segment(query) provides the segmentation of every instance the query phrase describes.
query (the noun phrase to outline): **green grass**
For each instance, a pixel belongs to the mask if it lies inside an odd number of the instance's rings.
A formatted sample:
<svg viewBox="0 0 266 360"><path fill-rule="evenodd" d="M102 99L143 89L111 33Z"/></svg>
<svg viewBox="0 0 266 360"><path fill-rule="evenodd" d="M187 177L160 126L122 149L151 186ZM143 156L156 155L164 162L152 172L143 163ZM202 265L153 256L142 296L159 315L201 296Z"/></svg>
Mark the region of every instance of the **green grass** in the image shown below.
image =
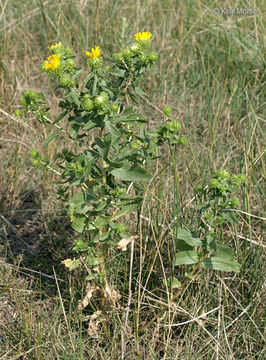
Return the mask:
<svg viewBox="0 0 266 360"><path fill-rule="evenodd" d="M265 186L264 109L265 103L264 10L262 1L223 2L223 6L217 1L94 1L10 1L2 2L0 17L0 42L1 46L0 75L1 96L0 101L0 246L0 359L122 359L149 359L232 359L247 360L264 358L263 320L265 297L265 275L263 233L265 228L263 210ZM159 61L141 82L148 95L143 101L141 110L150 118L150 127L156 128L164 121L159 110L166 104L172 106L174 115L182 123L182 133L189 139L186 147L171 155L166 148L162 149L162 159L155 164L153 181L149 184L139 222L134 214L126 219L127 223L136 237L133 254L113 251L110 255L109 282L121 293L120 309L108 308L100 323L97 337L90 335L90 317L99 305L96 301L81 312L77 310L78 301L84 297L86 285L80 276L74 276L66 273L61 261L70 256L74 234L60 203L56 201L56 190L51 181L56 180L56 175L34 169L27 153L32 146L50 158L67 143L67 138L51 142L45 151L41 145L50 132L32 118L27 124L13 115L18 106L18 98L25 89L50 90L48 99L54 116L60 95L39 68L47 54L47 48L52 42L61 41L72 46L77 55L77 61L84 67L86 62L85 50L99 44L106 58L130 42L134 33L139 31L151 31L153 35L153 46L159 54ZM246 173L247 179L241 191L239 225L225 229L223 240L234 248L242 268L239 275L209 272L201 273L190 281L170 309L168 289L163 282L173 271L171 267L174 243L171 231L177 222L195 227L193 204L197 184L206 185L215 170L224 168L236 173ZM257 8L257 16L215 15L211 10L220 7ZM217 308L205 317L183 325L168 326L188 321ZM24 240L35 253L31 254L20 239ZM132 291L127 321L127 306L130 294L129 287ZM174 269L175 276L182 277L183 271ZM64 120L60 126L68 126ZM159 313L158 319L150 322Z"/></svg>

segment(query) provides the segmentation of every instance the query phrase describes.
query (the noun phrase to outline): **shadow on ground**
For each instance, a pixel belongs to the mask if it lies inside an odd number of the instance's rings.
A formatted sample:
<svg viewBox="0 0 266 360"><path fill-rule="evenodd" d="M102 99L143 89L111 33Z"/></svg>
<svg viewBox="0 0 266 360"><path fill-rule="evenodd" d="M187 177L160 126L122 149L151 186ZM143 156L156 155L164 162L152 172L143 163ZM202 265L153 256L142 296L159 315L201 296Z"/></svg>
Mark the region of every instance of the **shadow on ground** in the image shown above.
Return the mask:
<svg viewBox="0 0 266 360"><path fill-rule="evenodd" d="M37 277L42 277L42 283L54 281L54 268L58 278L65 273L65 269L61 263L71 251L71 246L74 235L73 231L66 215L61 213L55 214L54 212L48 213L43 213L40 199L38 193L32 190L22 195L18 206L5 213L0 214L0 261L11 266L16 266L18 269Z"/></svg>

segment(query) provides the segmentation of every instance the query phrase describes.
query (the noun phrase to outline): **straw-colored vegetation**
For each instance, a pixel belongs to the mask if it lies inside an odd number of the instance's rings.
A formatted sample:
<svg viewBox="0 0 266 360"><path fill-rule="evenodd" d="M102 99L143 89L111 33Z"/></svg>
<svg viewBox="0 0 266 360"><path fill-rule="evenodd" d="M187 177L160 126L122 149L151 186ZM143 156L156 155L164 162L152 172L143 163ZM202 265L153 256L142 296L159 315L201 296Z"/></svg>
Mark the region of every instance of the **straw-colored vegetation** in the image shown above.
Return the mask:
<svg viewBox="0 0 266 360"><path fill-rule="evenodd" d="M265 75L263 1L220 2L216 1L118 1L2 0L0 14L0 87L0 359L114 359L182 359L263 359L265 347L263 316L265 300L265 276L263 232L265 217L263 210L265 183L264 139ZM20 107L18 99L28 87L47 94L52 118L58 116L58 103L63 96L40 68L48 54L48 47L58 42L74 48L77 63L85 69L92 48L97 44L104 53L104 61L108 64L108 57L129 44L134 35L140 31L151 32L155 51L159 54L159 60L145 75L140 84L148 96L141 96L140 110L149 120L148 127L158 129L164 121L162 109L166 104L173 108L172 116L181 123L181 134L187 138L187 145L179 148L175 161L167 147L160 148L160 155L151 171L154 176L148 185L140 215L134 214L125 217L125 222L134 238L134 246L129 245L126 252L110 251L108 281L121 296L118 306L106 307L103 314L97 299L80 311L79 301L84 299L87 284L81 273L68 273L61 262L73 255L72 246L77 236L71 226L65 207L56 197L58 175L48 169L35 169L29 154L32 148L51 161L64 146L76 150L77 144L61 132L60 141L54 140L42 146L53 131L31 117L26 121L14 115ZM225 169L234 174L246 174L246 179L239 192L238 223L224 226L220 241L233 248L241 268L239 274L197 269L181 289L171 287L173 295L165 281L174 272L176 279L184 280L186 268L172 268L174 239L172 229L178 224L195 230L195 224L198 185L205 187L218 169ZM257 15L220 14L213 9L238 8L257 9ZM68 130L67 120L61 120L60 126Z"/></svg>

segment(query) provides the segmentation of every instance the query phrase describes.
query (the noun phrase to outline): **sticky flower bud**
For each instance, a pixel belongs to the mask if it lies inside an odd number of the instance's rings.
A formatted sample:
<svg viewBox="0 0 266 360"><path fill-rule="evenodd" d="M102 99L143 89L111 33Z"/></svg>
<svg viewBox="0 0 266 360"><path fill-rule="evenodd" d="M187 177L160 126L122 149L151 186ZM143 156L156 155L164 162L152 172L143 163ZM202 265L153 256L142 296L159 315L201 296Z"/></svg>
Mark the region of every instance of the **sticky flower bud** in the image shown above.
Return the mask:
<svg viewBox="0 0 266 360"><path fill-rule="evenodd" d="M218 188L219 186L219 181L216 179L211 179L209 182L209 187L212 188Z"/></svg>
<svg viewBox="0 0 266 360"><path fill-rule="evenodd" d="M90 94L87 93L83 95L83 100L86 100L91 98Z"/></svg>
<svg viewBox="0 0 266 360"><path fill-rule="evenodd" d="M172 110L173 109L169 106L164 106L164 108L162 110L164 114L164 115L168 117L171 116Z"/></svg>
<svg viewBox="0 0 266 360"><path fill-rule="evenodd" d="M141 52L141 48L139 44L137 42L135 43L130 47L130 52L131 50L132 54L139 54Z"/></svg>
<svg viewBox="0 0 266 360"><path fill-rule="evenodd" d="M38 159L39 157L39 152L35 149L31 149L30 153L30 157L34 159Z"/></svg>
<svg viewBox="0 0 266 360"><path fill-rule="evenodd" d="M140 64L144 66L148 65L148 60L149 60L147 56L143 54L141 56L140 54L139 60Z"/></svg>
<svg viewBox="0 0 266 360"><path fill-rule="evenodd" d="M171 122L167 122L165 125L166 129L172 132L178 132L181 128L181 126L178 120L172 120Z"/></svg>
<svg viewBox="0 0 266 360"><path fill-rule="evenodd" d="M90 64L91 68L96 69L100 67L101 67L101 66L103 62L102 58L89 58L89 66Z"/></svg>
<svg viewBox="0 0 266 360"><path fill-rule="evenodd" d="M108 100L108 94L104 92L101 92L100 95L99 95L95 98L94 103L95 107L98 108L102 109L107 104Z"/></svg>
<svg viewBox="0 0 266 360"><path fill-rule="evenodd" d="M94 105L93 101L92 100L88 98L88 99L85 100L82 104L83 109L87 111L91 111L93 109Z"/></svg>
<svg viewBox="0 0 266 360"><path fill-rule="evenodd" d="M59 78L59 84L63 87L73 87L75 85L75 81L71 79L68 75L65 74L63 75Z"/></svg>
<svg viewBox="0 0 266 360"><path fill-rule="evenodd" d="M232 208L237 208L239 204L239 202L238 198L232 198L231 203Z"/></svg>
<svg viewBox="0 0 266 360"><path fill-rule="evenodd" d="M115 53L113 54L113 58L116 62L120 63L123 62L124 58L123 60L123 56L122 53Z"/></svg>
<svg viewBox="0 0 266 360"><path fill-rule="evenodd" d="M64 49L64 52L65 56L70 57L73 55L73 51L72 48L68 47Z"/></svg>
<svg viewBox="0 0 266 360"><path fill-rule="evenodd" d="M121 54L124 60L127 60L131 58L132 57L132 53L130 49L125 49L123 50L122 50Z"/></svg>
<svg viewBox="0 0 266 360"><path fill-rule="evenodd" d="M158 54L154 52L150 52L148 55L148 58L151 64L157 61L158 59Z"/></svg>
<svg viewBox="0 0 266 360"><path fill-rule="evenodd" d="M22 113L20 109L19 111L18 108L15 112L15 116L20 117L22 117Z"/></svg>
<svg viewBox="0 0 266 360"><path fill-rule="evenodd" d="M187 139L184 137L180 137L178 141L179 144L182 145L186 145L187 143Z"/></svg>
<svg viewBox="0 0 266 360"><path fill-rule="evenodd" d="M111 103L110 110L112 112L117 113L119 108L118 104L114 104L116 103L112 104Z"/></svg>
<svg viewBox="0 0 266 360"><path fill-rule="evenodd" d="M27 106L27 101L24 96L23 96L19 98L19 104L22 106Z"/></svg>
<svg viewBox="0 0 266 360"><path fill-rule="evenodd" d="M25 98L31 100L29 101L34 101L37 97L37 93L33 90L25 90L24 92L24 96Z"/></svg>
<svg viewBox="0 0 266 360"><path fill-rule="evenodd" d="M75 60L73 59L67 59L65 63L65 66L66 70L72 70L73 68L74 66L75 68Z"/></svg>
<svg viewBox="0 0 266 360"><path fill-rule="evenodd" d="M229 179L230 177L230 173L228 171L224 170L219 170L216 172L216 176L219 178L224 179Z"/></svg>

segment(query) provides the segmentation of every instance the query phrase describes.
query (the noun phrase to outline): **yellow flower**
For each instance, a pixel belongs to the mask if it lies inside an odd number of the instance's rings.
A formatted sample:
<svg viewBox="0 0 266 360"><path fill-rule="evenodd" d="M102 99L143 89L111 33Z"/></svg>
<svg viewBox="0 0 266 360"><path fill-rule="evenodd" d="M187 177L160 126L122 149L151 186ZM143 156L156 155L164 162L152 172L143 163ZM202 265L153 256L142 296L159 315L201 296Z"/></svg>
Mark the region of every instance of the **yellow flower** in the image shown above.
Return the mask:
<svg viewBox="0 0 266 360"><path fill-rule="evenodd" d="M140 32L134 35L136 41L147 40L149 40L152 36L153 35L149 32Z"/></svg>
<svg viewBox="0 0 266 360"><path fill-rule="evenodd" d="M52 49L56 48L64 46L63 45L60 41L59 43L51 45L52 46L48 48L50 49Z"/></svg>
<svg viewBox="0 0 266 360"><path fill-rule="evenodd" d="M45 61L44 66L44 68L47 70L55 70L60 64L60 55L52 55Z"/></svg>
<svg viewBox="0 0 266 360"><path fill-rule="evenodd" d="M99 58L102 54L101 50L100 50L99 46L95 46L95 48L92 48L91 51L92 52L86 51L86 54L89 58L94 59Z"/></svg>

